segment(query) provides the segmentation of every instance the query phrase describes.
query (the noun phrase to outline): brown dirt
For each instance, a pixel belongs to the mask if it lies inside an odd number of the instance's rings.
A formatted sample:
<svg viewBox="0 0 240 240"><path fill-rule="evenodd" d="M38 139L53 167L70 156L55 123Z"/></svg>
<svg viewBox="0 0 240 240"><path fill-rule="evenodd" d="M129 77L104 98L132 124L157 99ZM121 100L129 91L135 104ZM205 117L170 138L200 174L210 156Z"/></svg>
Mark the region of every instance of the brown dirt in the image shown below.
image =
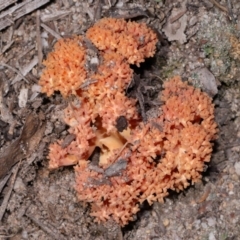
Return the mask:
<svg viewBox="0 0 240 240"><path fill-rule="evenodd" d="M238 0L189 0L181 1L165 0L136 1L112 0L99 1L89 0L56 0L46 4L18 19L0 32L0 91L0 162L1 166L0 177L4 177L0 183L0 218L0 239L78 239L173 240L183 239L200 240L240 240L240 138L240 74L239 70L240 58L240 43L238 34L240 27L240 4ZM149 24L160 35L156 56L142 65L140 69L136 69L138 76L137 84L129 94L138 97L134 89L140 86L144 101L145 112L139 107L142 114L154 114L153 110L157 105L156 97L161 89L162 83L166 79L177 74L197 87L201 88L213 97L216 108L216 118L219 128L219 136L215 143L211 162L206 167L202 181L178 194L171 191L164 204L156 203L152 206L142 205L141 210L135 217L135 221L123 228L112 222L97 225L89 214L89 207L77 200L74 188L74 173L72 167L66 168L51 172L47 169L48 162L46 158L49 144L67 135L67 126L61 121L62 111L68 103L57 93L50 98L39 92L38 80L42 69L42 61L51 50L58 37L63 37L84 33L95 19L105 16L121 16ZM17 1L17 5L25 1Z"/></svg>

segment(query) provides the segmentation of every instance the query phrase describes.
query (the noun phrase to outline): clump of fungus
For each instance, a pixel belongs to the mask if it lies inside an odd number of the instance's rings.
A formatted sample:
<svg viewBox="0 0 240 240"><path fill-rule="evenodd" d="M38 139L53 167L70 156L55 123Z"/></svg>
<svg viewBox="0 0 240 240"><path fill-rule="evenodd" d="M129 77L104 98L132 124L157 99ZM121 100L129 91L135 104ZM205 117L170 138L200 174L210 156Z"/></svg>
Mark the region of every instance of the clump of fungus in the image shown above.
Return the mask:
<svg viewBox="0 0 240 240"><path fill-rule="evenodd" d="M94 44L98 48L103 51L109 50L114 51L123 56L131 64L135 64L139 66L139 63L144 62L145 58L151 57L154 55L157 41L157 37L155 33L144 23L128 22L122 19L107 18L103 18L87 31L86 35Z"/></svg>
<svg viewBox="0 0 240 240"><path fill-rule="evenodd" d="M122 147L115 149L101 168L100 172L97 165L93 168L91 162L84 160L80 161L75 168L77 185L76 188L80 200L91 203L92 207L92 215L99 220L106 220L111 217L121 225L125 225L139 209L139 204L146 200L151 204L155 201L162 202L164 197L168 195L168 189L179 191L194 183L199 181L204 168L204 163L210 160L212 149L212 145L211 141L215 139L217 131L217 126L214 120L214 107L208 95L192 87L181 81L178 76L163 84L165 88L162 94L161 100L165 103L162 107L162 113L161 117L149 119L147 124L141 124L136 128L132 130L128 141L129 145L122 150ZM126 165L115 174L108 176L105 171L111 168L115 168L120 160L126 161ZM162 155L159 161L155 160Z"/></svg>
<svg viewBox="0 0 240 240"><path fill-rule="evenodd" d="M102 58L102 64L99 65L97 73L90 77L95 81L88 88L82 91L81 96L85 99L84 101L90 102L93 110L94 115L93 118L97 118L95 117L98 116L102 119L102 126L109 132L116 131L116 120L119 116L123 116L130 122L139 119L138 113L137 113L134 99L130 99L125 96L125 90L127 86L131 81L133 74L133 72L129 65L124 58L120 55L112 51L108 51L101 54Z"/></svg>
<svg viewBox="0 0 240 240"><path fill-rule="evenodd" d="M54 51L49 54L47 59L43 63L46 67L43 72L40 79L39 84L42 88L42 92L46 93L48 96L52 95L54 91L60 91L63 96L66 97L74 93L80 86L85 79L87 75L85 68L85 63L86 53L85 48L83 45L83 38L80 36L75 36L71 38L61 39L56 43L54 47Z"/></svg>
<svg viewBox="0 0 240 240"><path fill-rule="evenodd" d="M72 103L65 109L64 122L69 125L69 133L74 137L67 146L62 139L50 145L49 160L49 168L54 169L64 166L75 165L76 181L76 190L79 200L90 203L92 214L98 222L112 218L118 223L123 226L133 219L133 215L139 211L139 204L146 200L150 205L155 201L163 202L163 198L168 195L170 189L179 191L200 180L204 167L204 163L210 160L212 149L212 140L216 138L217 126L214 120L214 107L208 95L182 81L178 76L164 83L164 88L160 99L163 103L160 109L161 116L149 119L146 123L142 123L135 106L136 101L125 96L125 90L132 78L133 72L128 64L139 64L147 57L153 56L155 50L156 40L156 34L144 24L129 22L119 19L106 18L101 20L88 30L86 35L99 50L101 60L96 72L89 74L84 65L86 49L82 43L82 37L61 40L56 44L54 52L50 54L45 62L46 67L40 80L40 84L44 92L50 95L56 90L60 91L64 97L74 94L80 101L79 107ZM126 124L121 130L115 127L120 118ZM100 152L98 159L93 159L92 155L97 148ZM91 84L86 87L80 87L90 80ZM71 55L74 49L76 55Z"/></svg>

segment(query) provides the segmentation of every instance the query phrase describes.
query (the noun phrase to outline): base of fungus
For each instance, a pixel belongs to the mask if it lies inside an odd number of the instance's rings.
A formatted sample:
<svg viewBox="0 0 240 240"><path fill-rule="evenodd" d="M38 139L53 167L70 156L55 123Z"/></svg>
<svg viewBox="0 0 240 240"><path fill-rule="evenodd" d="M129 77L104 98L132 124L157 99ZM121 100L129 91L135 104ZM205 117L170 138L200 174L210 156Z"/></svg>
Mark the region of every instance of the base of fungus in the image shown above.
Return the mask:
<svg viewBox="0 0 240 240"><path fill-rule="evenodd" d="M130 132L132 131L128 128L125 130L121 132L115 132L107 133L107 132L104 128L103 129L99 123L98 125L99 126L97 131L96 134L98 136L98 130L100 132L99 136L101 136L100 138L98 137L97 138L95 142L95 147L99 147L101 150L99 160L99 166L101 167L110 165L108 160L112 155L115 150L118 150L123 148L123 147L130 137ZM99 120L98 119L100 124L101 120Z"/></svg>
<svg viewBox="0 0 240 240"><path fill-rule="evenodd" d="M69 146L63 149L61 146L62 141L55 143L51 144L49 148L50 149L49 158L49 169L56 169L60 167L67 166L76 165L80 159L84 160L88 160L91 155L96 147L100 147L100 153L98 166L101 167L107 166L110 164L108 160L112 155L115 150L122 149L130 137L130 133L131 131L129 127L121 132L112 132L108 133L102 126L102 122L100 117L97 117L93 125L91 126L93 129L95 137L88 141L88 152L82 156L77 156L73 154L68 153L68 147L72 145L76 145L76 140L72 141ZM74 131L74 127L70 127L71 134ZM85 138L86 136L80 134L79 132L80 137ZM75 120L71 119L70 122L75 122ZM75 152L78 150L76 148ZM61 155L59 154L61 151Z"/></svg>

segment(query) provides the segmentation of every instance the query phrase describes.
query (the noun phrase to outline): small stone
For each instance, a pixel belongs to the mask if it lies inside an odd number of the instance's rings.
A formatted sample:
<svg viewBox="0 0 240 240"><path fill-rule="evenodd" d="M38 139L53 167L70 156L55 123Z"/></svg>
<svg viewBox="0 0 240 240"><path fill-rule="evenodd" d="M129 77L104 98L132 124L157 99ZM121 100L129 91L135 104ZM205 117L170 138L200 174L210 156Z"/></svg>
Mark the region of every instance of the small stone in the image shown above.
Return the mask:
<svg viewBox="0 0 240 240"><path fill-rule="evenodd" d="M18 177L15 182L14 186L14 190L15 192L25 194L27 190L26 187L26 186L23 181L22 178Z"/></svg>
<svg viewBox="0 0 240 240"><path fill-rule="evenodd" d="M208 218L207 221L209 226L212 227L216 225L216 219L214 218Z"/></svg>
<svg viewBox="0 0 240 240"><path fill-rule="evenodd" d="M32 92L41 92L41 86L37 84L33 84L32 89L31 87Z"/></svg>
<svg viewBox="0 0 240 240"><path fill-rule="evenodd" d="M28 89L26 88L24 88L20 90L20 93L18 99L18 104L20 108L22 108L26 107L27 102L28 98Z"/></svg>
<svg viewBox="0 0 240 240"><path fill-rule="evenodd" d="M234 166L236 174L239 176L240 176L240 162L236 162Z"/></svg>
<svg viewBox="0 0 240 240"><path fill-rule="evenodd" d="M170 222L169 221L168 219L164 219L163 222L163 224L166 228L168 226Z"/></svg>
<svg viewBox="0 0 240 240"><path fill-rule="evenodd" d="M201 225L203 229L207 229L208 227L206 223L204 222L202 222Z"/></svg>
<svg viewBox="0 0 240 240"><path fill-rule="evenodd" d="M206 68L199 68L201 69L197 69L193 72L196 74L197 78L202 86L204 91L205 91L212 97L213 97L218 93L217 84L216 80L213 74Z"/></svg>
<svg viewBox="0 0 240 240"><path fill-rule="evenodd" d="M195 228L195 229L199 229L200 228L201 220L198 219L194 221L193 224Z"/></svg>
<svg viewBox="0 0 240 240"><path fill-rule="evenodd" d="M215 236L214 235L212 231L209 235L209 238L207 239L212 240L216 240Z"/></svg>
<svg viewBox="0 0 240 240"><path fill-rule="evenodd" d="M239 179L239 175L238 175L234 173L231 177L232 180L234 181L238 181Z"/></svg>
<svg viewBox="0 0 240 240"><path fill-rule="evenodd" d="M25 239L29 239L28 232L25 230L23 230L22 233L22 238Z"/></svg>
<svg viewBox="0 0 240 240"><path fill-rule="evenodd" d="M189 21L189 26L192 26L196 24L198 20L196 16L193 16Z"/></svg>

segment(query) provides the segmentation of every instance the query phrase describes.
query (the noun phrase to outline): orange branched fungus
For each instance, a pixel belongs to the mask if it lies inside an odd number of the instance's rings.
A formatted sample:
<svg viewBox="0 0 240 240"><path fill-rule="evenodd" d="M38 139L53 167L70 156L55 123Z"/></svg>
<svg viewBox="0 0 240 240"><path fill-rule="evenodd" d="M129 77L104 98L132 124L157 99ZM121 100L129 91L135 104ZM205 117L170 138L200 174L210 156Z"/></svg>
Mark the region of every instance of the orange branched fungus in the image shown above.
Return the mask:
<svg viewBox="0 0 240 240"><path fill-rule="evenodd" d="M151 204L155 201L162 202L164 197L168 195L168 189L179 191L201 179L201 174L204 168L204 162L209 162L212 150L212 145L211 141L215 139L217 131L217 126L214 120L214 107L209 97L204 93L182 82L179 77L175 77L164 84L165 89L162 93L162 99L165 103L162 107L162 115L158 118L152 119L146 124L140 124L137 128L132 130L129 140L129 146L122 151L122 148L115 149L111 156L101 168L102 172L93 168L90 161L83 160L75 167L77 184L76 189L80 200L88 202L92 204L92 214L98 221L106 220L111 217L121 225L125 225L139 209L138 203L141 203L146 200ZM110 175L105 172L112 168L118 168L117 174ZM121 160L126 162L126 166L119 164Z"/></svg>
<svg viewBox="0 0 240 240"><path fill-rule="evenodd" d="M86 101L91 103L92 108L94 113L94 118L99 115L102 119L102 124L105 129L109 132L116 131L116 119L120 116L124 116L129 121L137 120L139 117L135 105L135 100L127 98L124 92L127 86L130 82L132 78L133 72L129 65L123 57L115 52L108 51L103 54L102 53L103 63L99 65L98 70L96 74L90 77L95 81L88 88L80 92L79 96Z"/></svg>
<svg viewBox="0 0 240 240"><path fill-rule="evenodd" d="M88 106L79 109L71 110L69 117L66 121L71 127L70 132L76 134L76 139L67 147L61 150L60 145L53 144L50 148L50 162L53 168L57 157L59 166L79 163L75 168L76 174L76 188L79 200L91 203L92 207L92 214L99 221L104 221L112 217L116 221L122 225L127 224L139 209L139 204L146 200L151 204L155 201L162 202L164 197L168 195L168 189L179 191L200 180L205 163L210 160L212 149L211 141L215 139L217 130L213 112L214 108L210 98L204 93L182 82L178 76L163 84L165 88L161 98L165 103L162 107L162 115L157 118L150 119L147 124L141 124L136 128L132 130L130 135L117 133L108 135L97 119L95 126L91 127L90 120L91 112L87 112ZM99 163L92 164L88 159L96 145L102 149Z"/></svg>
<svg viewBox="0 0 240 240"><path fill-rule="evenodd" d="M93 43L96 47L103 51L110 50L115 51L125 57L130 64L135 64L139 66L139 63L144 62L144 58L151 57L154 55L157 41L157 36L152 30L147 27L145 23L128 22L122 19L107 18L103 18L87 31L86 35Z"/></svg>
<svg viewBox="0 0 240 240"><path fill-rule="evenodd" d="M120 133L118 132L114 132L108 133L102 125L101 118L97 117L93 123L91 117L93 113L91 109L89 104L83 102L81 106L77 108L71 105L65 109L65 123L70 126L69 132L77 137L66 147L62 147L63 140L56 143L50 145L49 162L49 168L54 169L58 168L62 166L67 166L77 164L81 160L87 160L97 146L101 148L101 155L99 161L99 163L101 166L105 164L107 159L112 154L114 150L122 147L129 137L129 128Z"/></svg>
<svg viewBox="0 0 240 240"><path fill-rule="evenodd" d="M55 91L59 90L64 97L74 94L81 104L70 103L65 110L65 123L69 125L69 132L74 138L66 145L63 139L50 145L49 162L49 169L55 169L62 166L75 165L76 179L76 189L79 200L90 203L93 215L97 221L105 221L111 218L123 226L133 219L133 215L139 211L139 204L146 200L150 205L155 201L163 202L164 197L168 195L168 189L179 191L200 180L204 167L204 163L209 161L212 151L212 141L216 138L217 126L214 120L214 107L208 95L182 81L178 76L164 83L164 89L161 95L161 100L164 104L160 107L161 116L149 119L146 124L141 122L135 106L136 101L125 96L125 90L131 81L133 72L129 65L143 62L144 58L153 56L157 40L156 34L145 25L120 19L105 18L101 20L88 30L86 35L99 50L98 54L101 60L95 73L90 73L85 68L86 49L83 45L83 37L77 37L59 40L55 46L54 51L48 55L40 82L43 91L49 96ZM121 132L116 126L116 121L122 117L127 123L125 127ZM96 158L93 153L96 148L100 151Z"/></svg>
<svg viewBox="0 0 240 240"><path fill-rule="evenodd" d="M66 39L61 39L56 43L54 47L54 51L49 54L47 58L43 63L46 67L43 72L40 79L39 84L42 88L42 92L46 93L48 96L52 95L54 91L60 91L63 96L66 97L75 92L80 86L85 79L87 75L87 71L85 69L85 60L86 54L85 49L83 46L83 38L80 36L76 36Z"/></svg>

